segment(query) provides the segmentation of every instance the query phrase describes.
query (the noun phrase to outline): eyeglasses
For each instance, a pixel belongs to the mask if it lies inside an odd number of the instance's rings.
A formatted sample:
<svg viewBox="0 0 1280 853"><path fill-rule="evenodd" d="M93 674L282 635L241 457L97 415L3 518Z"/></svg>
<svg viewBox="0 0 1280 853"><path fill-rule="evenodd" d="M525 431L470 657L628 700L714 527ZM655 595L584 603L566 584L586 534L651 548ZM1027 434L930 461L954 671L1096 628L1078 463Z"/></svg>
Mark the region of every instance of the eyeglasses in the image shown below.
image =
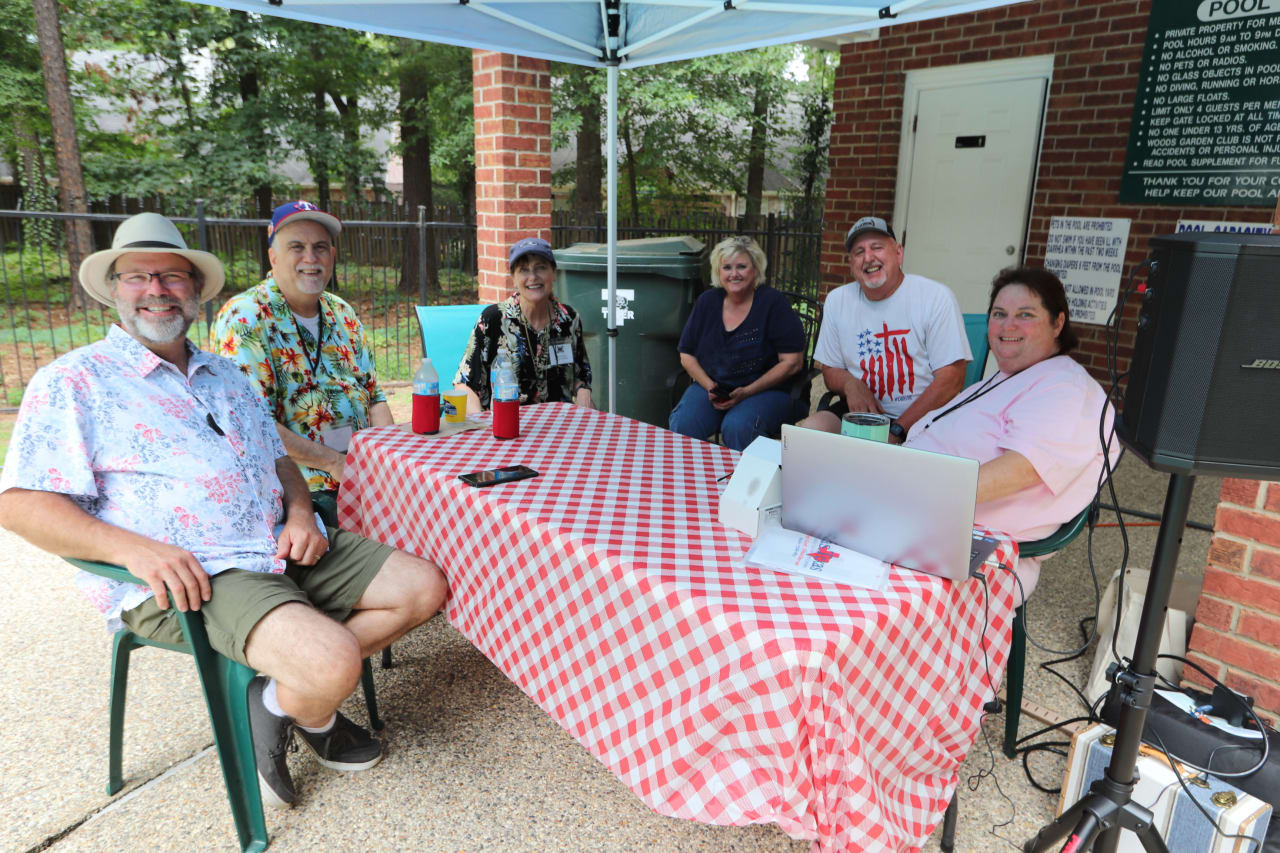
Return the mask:
<svg viewBox="0 0 1280 853"><path fill-rule="evenodd" d="M148 272L139 272L113 273L111 278L126 285L139 287L148 285L153 277L165 288L177 287L190 284L194 281L193 273L184 271Z"/></svg>

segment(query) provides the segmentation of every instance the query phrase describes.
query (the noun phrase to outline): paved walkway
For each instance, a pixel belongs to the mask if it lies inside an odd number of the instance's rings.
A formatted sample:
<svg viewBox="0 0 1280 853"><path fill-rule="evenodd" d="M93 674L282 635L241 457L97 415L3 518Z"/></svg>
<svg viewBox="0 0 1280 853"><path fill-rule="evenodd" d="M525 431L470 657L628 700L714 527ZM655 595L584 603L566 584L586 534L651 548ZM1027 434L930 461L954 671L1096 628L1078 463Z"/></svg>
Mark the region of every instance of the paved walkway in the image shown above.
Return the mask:
<svg viewBox="0 0 1280 853"><path fill-rule="evenodd" d="M366 774L340 774L319 768L301 751L290 758L301 796L296 809L267 812L273 850L578 851L805 851L809 844L790 840L772 826L714 827L654 815L439 617L395 645L396 667L376 673L379 702L388 723L386 760ZM109 638L102 621L73 587L71 566L0 530L0 584L10 592L0 610L1 680L7 689L0 795L0 848L7 850L233 850L236 842L203 704L188 658L149 648L134 653L123 759L127 789L112 799L105 795ZM1031 789L1020 766L999 753L1002 714L987 721L990 749L980 738L961 771L960 851L1006 851L1052 817L1058 798ZM1083 538L1048 565L1031 609L1032 635L1057 649L1078 644L1077 620L1094 612ZM1165 479L1129 460L1120 473L1121 503L1160 511ZM1028 669L1028 696L1065 714L1077 714L1073 699L1050 676ZM1180 566L1196 574L1203 569L1209 534L1187 531ZM1104 528L1095 548L1100 572L1109 575L1119 560L1119 535ZM1148 567L1155 528L1131 528L1131 566ZM1211 522L1218 482L1202 478L1191 518ZM1063 759L1043 754L1031 763L1042 783L1056 786L1063 772ZM1089 659L1063 668L1081 682ZM345 710L363 722L362 701L357 698ZM1031 668L1048 656L1031 649Z"/></svg>

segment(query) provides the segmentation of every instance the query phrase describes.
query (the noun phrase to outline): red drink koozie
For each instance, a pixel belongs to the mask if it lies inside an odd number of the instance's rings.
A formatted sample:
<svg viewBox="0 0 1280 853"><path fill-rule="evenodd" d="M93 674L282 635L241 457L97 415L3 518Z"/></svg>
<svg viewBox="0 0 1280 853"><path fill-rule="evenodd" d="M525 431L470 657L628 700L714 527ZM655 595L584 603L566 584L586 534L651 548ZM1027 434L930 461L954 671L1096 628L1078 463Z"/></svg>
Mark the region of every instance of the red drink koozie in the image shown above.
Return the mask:
<svg viewBox="0 0 1280 853"><path fill-rule="evenodd" d="M509 401L492 401L492 424L494 437L500 439L510 439L519 437L519 412L520 404L516 399Z"/></svg>
<svg viewBox="0 0 1280 853"><path fill-rule="evenodd" d="M440 395L424 395L414 394L412 398L412 431L418 434L433 434L439 431L440 421Z"/></svg>

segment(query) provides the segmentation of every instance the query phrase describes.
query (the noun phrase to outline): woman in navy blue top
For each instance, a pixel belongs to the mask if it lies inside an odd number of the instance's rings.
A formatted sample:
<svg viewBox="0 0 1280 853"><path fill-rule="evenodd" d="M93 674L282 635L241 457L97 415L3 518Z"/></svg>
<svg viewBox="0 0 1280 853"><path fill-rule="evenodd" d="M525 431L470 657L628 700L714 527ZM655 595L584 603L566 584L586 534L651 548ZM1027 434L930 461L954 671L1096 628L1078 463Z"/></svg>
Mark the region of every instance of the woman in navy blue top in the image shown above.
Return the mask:
<svg viewBox="0 0 1280 853"><path fill-rule="evenodd" d="M801 322L786 298L771 287L761 286L766 266L765 254L751 238L739 236L724 240L714 248L709 261L718 286L700 295L678 342L681 363L693 381L669 417L669 428L676 432L705 440L719 430L724 445L740 451L759 435L778 436L782 424L791 416L790 380L800 371L805 343Z"/></svg>

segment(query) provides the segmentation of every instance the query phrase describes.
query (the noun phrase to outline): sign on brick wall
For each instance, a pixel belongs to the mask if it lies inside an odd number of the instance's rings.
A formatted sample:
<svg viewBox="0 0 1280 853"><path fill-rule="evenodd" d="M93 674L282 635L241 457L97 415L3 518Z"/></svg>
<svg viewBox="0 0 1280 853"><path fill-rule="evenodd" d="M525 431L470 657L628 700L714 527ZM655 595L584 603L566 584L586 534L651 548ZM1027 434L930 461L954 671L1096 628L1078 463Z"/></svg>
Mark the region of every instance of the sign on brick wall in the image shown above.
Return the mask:
<svg viewBox="0 0 1280 853"><path fill-rule="evenodd" d="M1055 217L1050 222L1044 266L1060 278L1066 291L1072 323L1105 324L1117 301L1131 220L1124 218Z"/></svg>
<svg viewBox="0 0 1280 853"><path fill-rule="evenodd" d="M1274 206L1280 185L1280 0L1164 0L1152 4L1120 195L1120 202L1189 205Z"/></svg>

